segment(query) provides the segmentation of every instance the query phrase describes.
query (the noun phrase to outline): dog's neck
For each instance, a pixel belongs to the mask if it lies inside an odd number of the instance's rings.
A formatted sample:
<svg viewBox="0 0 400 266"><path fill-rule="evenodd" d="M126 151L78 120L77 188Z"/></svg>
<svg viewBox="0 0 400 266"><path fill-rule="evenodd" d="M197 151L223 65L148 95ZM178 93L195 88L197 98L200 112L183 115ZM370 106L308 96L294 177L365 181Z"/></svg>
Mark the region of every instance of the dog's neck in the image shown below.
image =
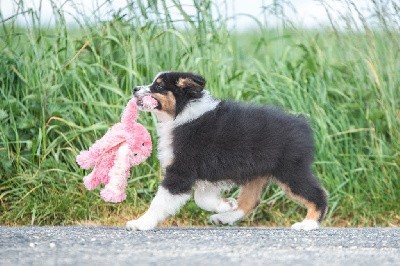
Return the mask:
<svg viewBox="0 0 400 266"><path fill-rule="evenodd" d="M208 111L215 109L220 102L220 100L215 99L210 95L208 91L204 90L201 98L191 101L185 106L181 113L180 113L174 118L168 114L164 112L157 111L156 114L159 123L172 123L174 127L185 124L198 118Z"/></svg>
<svg viewBox="0 0 400 266"><path fill-rule="evenodd" d="M157 125L157 133L159 137L158 146L158 157L161 163L161 167L165 170L173 161L174 156L172 143L173 141L173 130L177 127L192 121L198 118L207 112L212 110L216 108L221 101L215 99L211 97L207 91L204 91L203 96L200 98L188 103L183 110L175 119L164 112L156 112L159 122Z"/></svg>

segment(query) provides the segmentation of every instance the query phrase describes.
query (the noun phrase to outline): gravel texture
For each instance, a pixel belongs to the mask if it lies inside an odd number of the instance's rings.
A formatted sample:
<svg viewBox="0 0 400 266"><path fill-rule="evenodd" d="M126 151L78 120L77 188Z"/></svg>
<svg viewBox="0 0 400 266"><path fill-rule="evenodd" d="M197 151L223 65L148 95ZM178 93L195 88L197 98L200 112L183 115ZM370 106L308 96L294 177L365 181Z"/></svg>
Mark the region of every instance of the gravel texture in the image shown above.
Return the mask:
<svg viewBox="0 0 400 266"><path fill-rule="evenodd" d="M227 227L192 228L179 228L171 227L142 232L126 230L122 227L90 227L73 226L69 227L0 227L0 265L150 265L250 265L400 265L400 228L324 228L309 232L292 230L284 228L249 228Z"/></svg>

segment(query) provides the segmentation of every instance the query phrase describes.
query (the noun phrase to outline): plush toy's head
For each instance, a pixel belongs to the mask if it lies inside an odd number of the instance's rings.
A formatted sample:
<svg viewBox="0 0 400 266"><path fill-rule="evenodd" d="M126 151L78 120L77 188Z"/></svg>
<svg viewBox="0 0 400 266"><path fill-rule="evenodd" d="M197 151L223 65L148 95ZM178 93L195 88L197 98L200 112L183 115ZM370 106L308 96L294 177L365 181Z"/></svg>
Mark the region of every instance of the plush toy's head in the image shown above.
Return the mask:
<svg viewBox="0 0 400 266"><path fill-rule="evenodd" d="M127 137L126 141L129 145L131 151L129 160L131 165L137 165L141 163L147 159L150 155L152 150L152 144L150 135L148 131L140 124L136 123L133 127L133 131L132 137Z"/></svg>

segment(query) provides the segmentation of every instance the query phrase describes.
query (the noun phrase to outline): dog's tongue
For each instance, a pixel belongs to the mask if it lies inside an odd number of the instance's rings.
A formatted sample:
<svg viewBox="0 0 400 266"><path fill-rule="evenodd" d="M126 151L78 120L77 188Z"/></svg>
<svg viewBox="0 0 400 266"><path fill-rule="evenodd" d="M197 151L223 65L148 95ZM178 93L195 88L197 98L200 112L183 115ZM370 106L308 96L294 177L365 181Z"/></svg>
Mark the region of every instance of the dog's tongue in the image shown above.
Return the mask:
<svg viewBox="0 0 400 266"><path fill-rule="evenodd" d="M148 95L149 96L145 96L141 99L143 107L146 109L152 109L156 107L157 107L158 103L158 101L152 97Z"/></svg>

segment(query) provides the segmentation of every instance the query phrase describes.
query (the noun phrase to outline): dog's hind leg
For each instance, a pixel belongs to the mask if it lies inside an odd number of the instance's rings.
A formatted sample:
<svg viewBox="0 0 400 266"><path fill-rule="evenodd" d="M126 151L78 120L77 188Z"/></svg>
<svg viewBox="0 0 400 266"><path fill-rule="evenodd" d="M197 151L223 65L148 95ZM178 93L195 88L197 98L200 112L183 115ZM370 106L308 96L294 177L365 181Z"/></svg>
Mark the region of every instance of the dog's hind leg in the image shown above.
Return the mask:
<svg viewBox="0 0 400 266"><path fill-rule="evenodd" d="M305 218L302 222L298 222L292 225L292 229L303 230L311 230L319 228L319 225L325 216L327 209L327 192L323 188L315 177L310 173L304 177L299 178L299 176L288 178L283 179L285 180L276 180L278 184L285 192L288 195L295 200L303 205L307 208L307 214Z"/></svg>
<svg viewBox="0 0 400 266"><path fill-rule="evenodd" d="M268 177L260 177L262 178L257 178L241 186L238 199L238 206L236 210L223 213L215 214L210 217L211 222L215 224L229 224L231 225L236 222L240 220L252 211L259 203L260 197L263 191L265 185L269 179Z"/></svg>
<svg viewBox="0 0 400 266"><path fill-rule="evenodd" d="M201 181L197 183L194 193L194 199L197 205L201 208L208 211L219 213L227 212L231 211L236 210L238 205L236 200L233 198L221 198L221 190L223 190L224 186L217 183L213 183L206 181Z"/></svg>

